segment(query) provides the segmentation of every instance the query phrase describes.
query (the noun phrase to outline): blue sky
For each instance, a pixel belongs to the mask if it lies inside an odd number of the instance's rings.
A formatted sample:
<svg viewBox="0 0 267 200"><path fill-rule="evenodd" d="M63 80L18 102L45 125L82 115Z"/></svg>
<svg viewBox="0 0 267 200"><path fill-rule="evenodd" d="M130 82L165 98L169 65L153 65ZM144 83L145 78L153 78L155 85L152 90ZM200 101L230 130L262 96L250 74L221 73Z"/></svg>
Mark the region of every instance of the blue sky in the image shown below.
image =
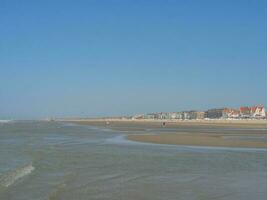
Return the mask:
<svg viewBox="0 0 267 200"><path fill-rule="evenodd" d="M59 117L127 115L156 111L176 111L188 109L204 109L216 107L262 104L267 106L266 79L267 65L267 1L237 0L193 0L176 1L172 0L137 1L117 0L77 0L73 1L49 0L44 1L28 0L0 0L0 118L31 119L53 116Z"/></svg>

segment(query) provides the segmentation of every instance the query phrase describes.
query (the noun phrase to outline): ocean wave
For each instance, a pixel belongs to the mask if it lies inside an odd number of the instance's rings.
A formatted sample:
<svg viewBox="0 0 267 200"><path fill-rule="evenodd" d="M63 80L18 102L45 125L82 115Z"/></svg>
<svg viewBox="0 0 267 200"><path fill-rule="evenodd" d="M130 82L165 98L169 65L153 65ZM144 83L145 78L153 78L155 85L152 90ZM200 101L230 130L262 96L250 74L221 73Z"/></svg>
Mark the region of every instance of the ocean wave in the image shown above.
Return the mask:
<svg viewBox="0 0 267 200"><path fill-rule="evenodd" d="M12 122L12 120L0 120L0 123L8 123Z"/></svg>
<svg viewBox="0 0 267 200"><path fill-rule="evenodd" d="M6 187L8 187L15 183L17 180L23 178L23 177L28 175L35 169L32 165L31 163L23 166L21 166L19 167L14 170L10 171L3 175L0 179L0 185Z"/></svg>

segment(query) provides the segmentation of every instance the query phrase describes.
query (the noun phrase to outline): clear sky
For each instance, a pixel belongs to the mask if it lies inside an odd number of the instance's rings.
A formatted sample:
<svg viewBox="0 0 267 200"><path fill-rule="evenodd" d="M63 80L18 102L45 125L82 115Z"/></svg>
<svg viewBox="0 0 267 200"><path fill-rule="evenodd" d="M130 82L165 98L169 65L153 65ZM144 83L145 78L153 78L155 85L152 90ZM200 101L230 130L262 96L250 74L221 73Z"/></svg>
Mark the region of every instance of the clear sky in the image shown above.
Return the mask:
<svg viewBox="0 0 267 200"><path fill-rule="evenodd" d="M188 109L204 109L216 107L262 104L267 106L267 0L189 0L180 1L170 0L64 0L0 0L0 118L28 119L50 117L91 116L129 115L139 113L163 111L176 111Z"/></svg>

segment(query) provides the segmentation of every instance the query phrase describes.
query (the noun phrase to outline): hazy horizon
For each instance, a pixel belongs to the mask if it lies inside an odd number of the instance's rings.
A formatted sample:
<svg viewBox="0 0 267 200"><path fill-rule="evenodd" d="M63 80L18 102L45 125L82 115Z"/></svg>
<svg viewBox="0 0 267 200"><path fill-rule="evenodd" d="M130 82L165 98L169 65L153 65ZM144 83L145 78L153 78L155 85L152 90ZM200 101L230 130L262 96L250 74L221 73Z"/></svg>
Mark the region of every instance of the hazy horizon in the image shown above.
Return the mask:
<svg viewBox="0 0 267 200"><path fill-rule="evenodd" d="M43 2L30 1L1 1L0 11L0 119L37 119L49 117L95 117L129 115L152 112L190 110L202 110L219 107L238 107L242 105L267 105L267 95L265 91L267 84L266 72L267 60L267 1L200 1L144 1L75 1L75 3L48 0Z"/></svg>

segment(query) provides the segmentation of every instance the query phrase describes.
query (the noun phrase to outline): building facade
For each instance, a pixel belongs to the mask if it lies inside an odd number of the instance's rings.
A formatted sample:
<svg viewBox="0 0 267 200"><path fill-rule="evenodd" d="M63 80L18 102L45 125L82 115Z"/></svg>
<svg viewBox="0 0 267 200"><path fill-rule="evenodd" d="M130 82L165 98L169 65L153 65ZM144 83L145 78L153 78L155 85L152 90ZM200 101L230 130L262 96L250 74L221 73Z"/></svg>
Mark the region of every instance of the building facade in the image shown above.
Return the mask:
<svg viewBox="0 0 267 200"><path fill-rule="evenodd" d="M223 114L224 108L219 108L221 109L211 109L206 112L207 118L214 119L218 119L223 117Z"/></svg>

